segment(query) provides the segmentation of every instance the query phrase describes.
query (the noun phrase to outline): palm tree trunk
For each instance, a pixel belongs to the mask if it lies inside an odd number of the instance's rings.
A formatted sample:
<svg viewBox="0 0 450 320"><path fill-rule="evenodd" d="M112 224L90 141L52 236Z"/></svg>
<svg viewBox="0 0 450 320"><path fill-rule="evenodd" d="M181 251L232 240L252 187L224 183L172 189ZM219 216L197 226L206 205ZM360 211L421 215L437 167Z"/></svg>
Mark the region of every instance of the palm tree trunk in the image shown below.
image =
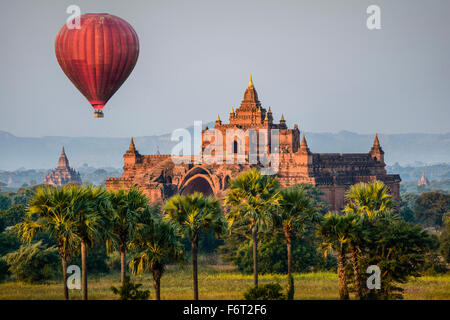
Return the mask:
<svg viewBox="0 0 450 320"><path fill-rule="evenodd" d="M86 244L84 240L82 240L81 243L81 254L82 274L82 296L83 300L87 300L88 299L87 277L86 256Z"/></svg>
<svg viewBox="0 0 450 320"><path fill-rule="evenodd" d="M349 295L347 285L345 270L345 257L344 252L340 251L342 252L338 252L338 273L339 291L339 295L341 300L347 300L349 299Z"/></svg>
<svg viewBox="0 0 450 320"><path fill-rule="evenodd" d="M121 264L121 278L122 288L125 284L126 272L126 246L122 244L120 246Z"/></svg>
<svg viewBox="0 0 450 320"><path fill-rule="evenodd" d="M292 278L292 247L291 236L287 230L285 233L287 248L287 249L288 279L288 286L287 290L288 294L288 298L289 300L293 300L294 292L294 282Z"/></svg>
<svg viewBox="0 0 450 320"><path fill-rule="evenodd" d="M356 293L358 299L361 300L363 299L363 295L360 277L358 266L358 263L356 250L353 246L352 248L351 255L352 259L352 263L354 278Z"/></svg>
<svg viewBox="0 0 450 320"><path fill-rule="evenodd" d="M254 285L257 286L258 286L258 273L257 254L257 227L255 224L252 228L252 232L253 252L253 263L254 281Z"/></svg>
<svg viewBox="0 0 450 320"><path fill-rule="evenodd" d="M155 294L156 300L161 300L160 295L160 286L161 272L158 270L153 270L153 281L155 290Z"/></svg>
<svg viewBox="0 0 450 320"><path fill-rule="evenodd" d="M65 300L69 300L69 293L67 283L67 262L65 257L63 256L61 257L62 261L62 270L63 274L64 292L64 298Z"/></svg>
<svg viewBox="0 0 450 320"><path fill-rule="evenodd" d="M198 234L196 234L192 240L192 254L193 274L193 278L194 296L194 300L198 300L199 299L198 294L198 264L197 260L198 248Z"/></svg>

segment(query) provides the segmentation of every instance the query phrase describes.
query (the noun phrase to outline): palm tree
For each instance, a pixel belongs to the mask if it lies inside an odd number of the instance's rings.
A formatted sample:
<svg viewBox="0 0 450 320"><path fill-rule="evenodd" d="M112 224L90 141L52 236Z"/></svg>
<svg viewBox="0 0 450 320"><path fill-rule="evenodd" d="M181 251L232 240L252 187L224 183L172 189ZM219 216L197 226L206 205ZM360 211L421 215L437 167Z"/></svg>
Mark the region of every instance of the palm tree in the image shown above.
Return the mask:
<svg viewBox="0 0 450 320"><path fill-rule="evenodd" d="M354 214L354 219L353 229L351 230L348 244L350 251L354 278L356 293L358 299L364 299L363 287L361 281L361 277L358 265L359 263L358 252L363 244L365 238L364 234L366 231L362 226L363 221L366 217L371 220L391 213L391 209L395 206L392 198L383 182L379 181L375 181L370 183L359 183L350 187L346 194L347 203L344 211L348 214ZM362 220L356 221L358 220L355 216L360 216Z"/></svg>
<svg viewBox="0 0 450 320"><path fill-rule="evenodd" d="M199 236L201 229L207 233L214 231L215 235L223 234L226 230L227 226L227 222L222 213L220 202L212 196L205 197L203 194L196 192L190 195L177 195L167 200L163 210L168 214L164 218L177 224L182 234L188 237L191 242L192 252L194 299L198 301L198 267L197 260Z"/></svg>
<svg viewBox="0 0 450 320"><path fill-rule="evenodd" d="M130 240L129 246L131 251L134 252L129 264L130 268L134 274L141 274L144 272L151 272L153 276L153 282L157 300L160 300L160 282L168 262L178 262L183 260L183 246L179 239L179 235L173 223L161 219L158 215L160 207L154 206L152 207L147 207L139 218L140 226Z"/></svg>
<svg viewBox="0 0 450 320"><path fill-rule="evenodd" d="M83 300L88 300L87 273L86 257L87 253L87 246L92 246L99 241L105 241L115 237L110 233L111 228L109 219L111 210L111 205L109 200L109 196L104 187L98 187L94 188L90 186L85 186L81 187L74 185L68 187L71 200L71 213L74 224L74 232L81 244L82 283Z"/></svg>
<svg viewBox="0 0 450 320"><path fill-rule="evenodd" d="M339 291L340 299L345 300L349 299L346 275L345 271L346 261L346 253L348 242L351 237L352 227L353 226L355 217L351 214L342 215L337 212L328 212L318 227L318 235L323 239L322 247L325 257L330 249L334 250L337 254L338 262L338 271Z"/></svg>
<svg viewBox="0 0 450 320"><path fill-rule="evenodd" d="M112 209L112 231L116 236L118 246L121 258L121 277L122 287L125 283L126 273L126 257L128 242L133 233L137 230L139 217L148 204L148 201L145 195L143 195L137 187L132 186L129 190L121 189L115 192L110 192L110 198Z"/></svg>
<svg viewBox="0 0 450 320"><path fill-rule="evenodd" d="M230 189L225 199L225 203L230 209L227 216L231 227L236 219L249 220L249 227L251 231L251 236L253 247L253 257L254 285L258 286L257 238L258 228L270 221L272 216L272 212L279 200L280 196L277 190L279 186L278 181L275 176L264 175L256 168L241 174L230 182Z"/></svg>
<svg viewBox="0 0 450 320"><path fill-rule="evenodd" d="M292 276L292 241L295 236L305 231L306 223L313 221L317 221L318 217L316 211L313 207L312 204L305 191L301 186L292 186L294 187L285 188L280 191L280 198L278 208L278 214L273 216L276 224L282 223L282 226L287 248L288 276L288 298L293 300L294 292L294 282Z"/></svg>
<svg viewBox="0 0 450 320"><path fill-rule="evenodd" d="M352 212L361 215L366 215L371 219L383 212L390 210L394 207L394 201L383 182L377 180L370 183L364 183L364 182L352 185L346 193L347 204L344 210L346 212Z"/></svg>
<svg viewBox="0 0 450 320"><path fill-rule="evenodd" d="M365 237L366 231L363 226L363 220L364 218L352 212L347 212L349 226L348 239L348 245L350 253L354 280L355 289L357 298L360 300L364 299L363 286L361 276L359 268L359 253L361 253L361 249L366 241Z"/></svg>
<svg viewBox="0 0 450 320"><path fill-rule="evenodd" d="M71 201L70 194L66 188L60 188L46 187L37 189L36 193L30 201L28 205L27 213L23 221L16 226L19 235L24 242L30 243L37 233L46 233L57 241L58 245L58 252L61 258L62 266L64 293L65 300L69 300L69 293L67 285L67 261L73 255L77 242L77 238L73 231L74 229L74 222L70 214L70 207Z"/></svg>

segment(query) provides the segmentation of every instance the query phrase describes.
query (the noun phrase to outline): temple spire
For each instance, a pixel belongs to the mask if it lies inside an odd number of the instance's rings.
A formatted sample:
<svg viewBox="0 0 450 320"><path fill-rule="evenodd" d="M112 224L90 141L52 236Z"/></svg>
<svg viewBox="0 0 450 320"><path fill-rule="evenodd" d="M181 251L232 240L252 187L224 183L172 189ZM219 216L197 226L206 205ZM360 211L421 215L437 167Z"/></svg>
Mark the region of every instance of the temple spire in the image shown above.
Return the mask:
<svg viewBox="0 0 450 320"><path fill-rule="evenodd" d="M63 145L62 150L61 155L60 155L58 163L58 167L62 168L69 167L69 163L68 159L66 155L64 146Z"/></svg>
<svg viewBox="0 0 450 320"><path fill-rule="evenodd" d="M252 76L250 73L249 83L248 84L248 88L252 88L253 87Z"/></svg>
<svg viewBox="0 0 450 320"><path fill-rule="evenodd" d="M133 137L131 137L130 145L129 146L129 150L134 151L135 151L135 146Z"/></svg>
<svg viewBox="0 0 450 320"><path fill-rule="evenodd" d="M384 152L381 146L378 138L378 134L376 133L374 140L373 145L370 151L372 158L376 160L384 163Z"/></svg>
<svg viewBox="0 0 450 320"><path fill-rule="evenodd" d="M302 146L307 148L308 147L306 139L304 133L302 136L301 146L300 144L301 148Z"/></svg>
<svg viewBox="0 0 450 320"><path fill-rule="evenodd" d="M301 141L299 150L302 152L305 152L309 154L310 153L310 149L309 148L304 134L303 133L302 139Z"/></svg>
<svg viewBox="0 0 450 320"><path fill-rule="evenodd" d="M282 114L280 121L285 121L284 115Z"/></svg>
<svg viewBox="0 0 450 320"><path fill-rule="evenodd" d="M373 146L376 147L380 147L380 143L378 138L378 134L376 133L374 140Z"/></svg>

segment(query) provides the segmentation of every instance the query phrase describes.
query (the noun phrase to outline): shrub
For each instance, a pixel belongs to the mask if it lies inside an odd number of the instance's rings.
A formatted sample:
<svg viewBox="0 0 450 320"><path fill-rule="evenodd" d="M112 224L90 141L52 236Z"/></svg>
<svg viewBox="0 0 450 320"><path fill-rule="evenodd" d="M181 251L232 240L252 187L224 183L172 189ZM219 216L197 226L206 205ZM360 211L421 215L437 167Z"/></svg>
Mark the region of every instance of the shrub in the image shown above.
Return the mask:
<svg viewBox="0 0 450 320"><path fill-rule="evenodd" d="M86 261L88 273L96 274L107 273L109 270L107 263L107 259L106 246L103 244L98 244L91 248L89 247L87 251L87 257ZM70 261L70 264L75 264L81 267L81 254L78 252L76 256Z"/></svg>
<svg viewBox="0 0 450 320"><path fill-rule="evenodd" d="M137 284L130 280L130 277L126 276L124 285L119 287L120 288L112 287L111 286L111 291L115 294L120 296L118 300L147 300L150 294L150 290L139 290L139 288L143 285L141 284Z"/></svg>
<svg viewBox="0 0 450 320"><path fill-rule="evenodd" d="M0 257L6 255L6 254L16 250L20 247L21 243L21 242L16 235L12 230L7 230L5 231L0 233Z"/></svg>
<svg viewBox="0 0 450 320"><path fill-rule="evenodd" d="M7 276L9 274L8 267L8 266L5 260L4 259L0 259L0 282L4 280Z"/></svg>
<svg viewBox="0 0 450 320"><path fill-rule="evenodd" d="M11 206L12 202L12 200L8 197L4 195L0 194L0 210L6 210Z"/></svg>
<svg viewBox="0 0 450 320"><path fill-rule="evenodd" d="M7 263L10 271L17 280L29 283L35 283L51 279L57 274L60 264L60 260L57 249L56 247L45 247L40 241L30 245L22 245L19 249L4 256L4 259Z"/></svg>
<svg viewBox="0 0 450 320"><path fill-rule="evenodd" d="M113 251L112 253L108 255L106 263L108 268L110 272L115 271L120 271L121 269L121 260L120 253L117 251Z"/></svg>
<svg viewBox="0 0 450 320"><path fill-rule="evenodd" d="M296 239L293 241L292 256L292 272L308 272L314 270L328 270L332 268L336 265L336 259L331 256L323 257L317 249L318 245L309 239ZM274 273L287 273L287 259L286 244L284 238L266 237L262 237L258 247L258 269L261 274ZM237 265L239 271L245 273L252 273L253 269L253 264L252 247L251 242L247 241L239 246L233 262Z"/></svg>
<svg viewBox="0 0 450 320"><path fill-rule="evenodd" d="M244 299L247 300L284 300L285 296L282 293L282 287L277 283L268 283L270 284L265 284L248 288L246 292L244 292Z"/></svg>

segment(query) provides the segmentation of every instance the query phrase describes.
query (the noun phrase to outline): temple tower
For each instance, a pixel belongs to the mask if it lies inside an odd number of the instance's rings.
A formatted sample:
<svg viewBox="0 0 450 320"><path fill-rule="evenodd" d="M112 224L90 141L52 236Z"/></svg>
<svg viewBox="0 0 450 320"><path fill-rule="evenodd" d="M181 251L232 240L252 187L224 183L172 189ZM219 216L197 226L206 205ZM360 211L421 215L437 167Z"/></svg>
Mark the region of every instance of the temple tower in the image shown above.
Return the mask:
<svg viewBox="0 0 450 320"><path fill-rule="evenodd" d="M80 184L82 183L80 174L69 166L69 161L65 152L65 148L63 146L58 162L58 167L47 174L44 178L44 184L52 185L58 187L65 185L69 183Z"/></svg>

